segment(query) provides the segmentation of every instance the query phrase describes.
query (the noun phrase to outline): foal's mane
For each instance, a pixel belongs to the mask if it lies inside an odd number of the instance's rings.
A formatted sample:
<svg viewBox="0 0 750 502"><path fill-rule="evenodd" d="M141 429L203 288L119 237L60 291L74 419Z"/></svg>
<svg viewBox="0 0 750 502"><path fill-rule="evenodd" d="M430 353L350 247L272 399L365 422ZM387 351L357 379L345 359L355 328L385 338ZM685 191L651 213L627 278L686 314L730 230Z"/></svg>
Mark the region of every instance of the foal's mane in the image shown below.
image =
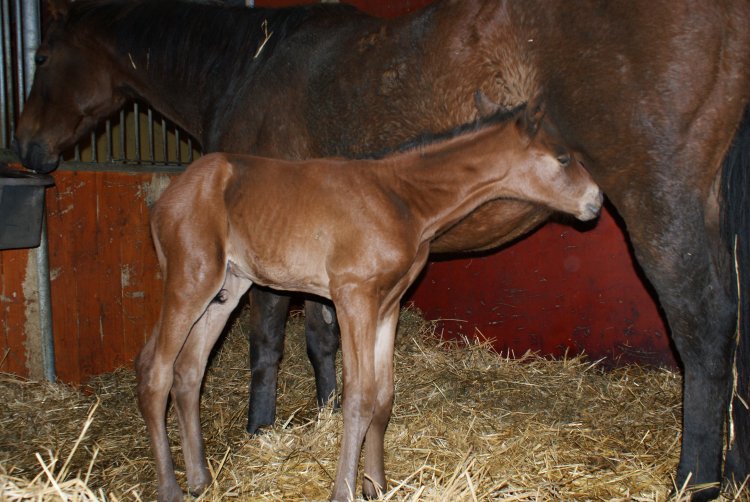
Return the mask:
<svg viewBox="0 0 750 502"><path fill-rule="evenodd" d="M377 151L367 154L362 158L374 160L378 160L393 154L404 153L415 150L424 148L465 135L466 134L478 131L491 126L505 123L519 116L527 107L527 103L523 103L513 108L502 108L492 114L485 117L479 117L472 121L460 125L452 129L436 133L425 132L395 147Z"/></svg>
<svg viewBox="0 0 750 502"><path fill-rule="evenodd" d="M213 1L163 0L80 0L71 4L66 26L70 31L79 28L105 40L113 38L120 55L148 54L150 69L165 74L171 74L188 79L208 79L216 75L247 74L248 66L257 67L271 55L278 43L293 33L298 26L319 10L345 13L355 9L344 5L315 5L277 9L249 8L242 6L231 6ZM257 57L253 57L266 39L266 34L271 34Z"/></svg>

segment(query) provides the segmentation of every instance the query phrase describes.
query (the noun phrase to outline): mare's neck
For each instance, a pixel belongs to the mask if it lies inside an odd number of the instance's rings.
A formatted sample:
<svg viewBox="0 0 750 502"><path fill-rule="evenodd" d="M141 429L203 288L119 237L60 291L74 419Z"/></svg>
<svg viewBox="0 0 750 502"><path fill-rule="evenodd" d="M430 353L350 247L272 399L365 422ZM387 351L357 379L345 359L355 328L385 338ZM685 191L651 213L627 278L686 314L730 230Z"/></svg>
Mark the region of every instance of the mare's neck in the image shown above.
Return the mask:
<svg viewBox="0 0 750 502"><path fill-rule="evenodd" d="M253 70L261 62L253 57L258 44L262 43L262 18L270 10L239 8L230 9L215 5L166 2L170 7L161 8L158 2L140 2L131 6L125 3L120 17L109 26L90 26L91 43L100 43L107 46L118 78L117 87L128 96L143 100L199 140L205 149L213 149L207 143L215 117L220 117L234 105L233 100L252 79Z"/></svg>
<svg viewBox="0 0 750 502"><path fill-rule="evenodd" d="M519 137L514 124L506 123L486 127L477 132L466 134L445 142L421 148L394 158L396 174L400 181L398 191L404 199L408 200L414 214L423 224L423 240L430 240L447 230L474 210L485 203L498 198L518 198L522 195L511 177L512 170L522 164L522 147L518 144Z"/></svg>

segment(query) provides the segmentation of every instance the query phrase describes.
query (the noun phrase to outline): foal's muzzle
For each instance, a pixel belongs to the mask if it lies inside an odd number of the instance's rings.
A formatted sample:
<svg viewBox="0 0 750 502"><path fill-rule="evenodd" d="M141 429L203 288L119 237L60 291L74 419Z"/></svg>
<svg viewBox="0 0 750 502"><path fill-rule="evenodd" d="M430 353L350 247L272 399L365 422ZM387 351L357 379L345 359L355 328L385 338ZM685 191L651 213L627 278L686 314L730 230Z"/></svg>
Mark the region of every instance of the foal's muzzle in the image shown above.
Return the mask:
<svg viewBox="0 0 750 502"><path fill-rule="evenodd" d="M586 202L581 213L576 217L582 221L588 221L593 219L597 217L601 209L604 199L603 194L601 190L597 190L592 200Z"/></svg>

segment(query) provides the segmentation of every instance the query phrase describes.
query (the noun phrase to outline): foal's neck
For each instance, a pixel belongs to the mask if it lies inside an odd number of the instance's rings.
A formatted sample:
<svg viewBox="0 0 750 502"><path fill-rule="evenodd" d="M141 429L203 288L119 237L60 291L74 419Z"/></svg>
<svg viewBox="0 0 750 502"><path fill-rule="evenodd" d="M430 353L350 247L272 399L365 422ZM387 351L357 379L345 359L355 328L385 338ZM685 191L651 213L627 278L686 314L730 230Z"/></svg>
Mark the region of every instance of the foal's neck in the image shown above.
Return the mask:
<svg viewBox="0 0 750 502"><path fill-rule="evenodd" d="M516 167L521 168L523 147L515 126L509 122L486 127L476 132L466 134L438 144L420 148L403 156L403 162L396 162L402 195L409 200L414 214L424 222L424 239L429 240L446 230L484 203L502 197L512 198L518 194L512 185L506 182L512 169Z"/></svg>

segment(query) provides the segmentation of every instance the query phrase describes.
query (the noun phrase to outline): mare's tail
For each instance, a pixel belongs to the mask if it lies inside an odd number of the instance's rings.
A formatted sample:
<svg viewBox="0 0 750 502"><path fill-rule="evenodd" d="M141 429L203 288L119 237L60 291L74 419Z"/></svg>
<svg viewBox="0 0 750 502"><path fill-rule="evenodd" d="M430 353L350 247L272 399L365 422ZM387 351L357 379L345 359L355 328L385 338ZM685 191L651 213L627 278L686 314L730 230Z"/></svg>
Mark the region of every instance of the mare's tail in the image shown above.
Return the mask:
<svg viewBox="0 0 750 502"><path fill-rule="evenodd" d="M731 397L731 412L728 437L729 447L726 459L725 476L739 485L750 472L750 389L750 106L747 106L733 143L724 160L721 184L722 216L721 226L722 236L734 257L733 268L735 272L733 278L739 286L734 300L739 302L738 309L737 343L734 353L734 391Z"/></svg>

